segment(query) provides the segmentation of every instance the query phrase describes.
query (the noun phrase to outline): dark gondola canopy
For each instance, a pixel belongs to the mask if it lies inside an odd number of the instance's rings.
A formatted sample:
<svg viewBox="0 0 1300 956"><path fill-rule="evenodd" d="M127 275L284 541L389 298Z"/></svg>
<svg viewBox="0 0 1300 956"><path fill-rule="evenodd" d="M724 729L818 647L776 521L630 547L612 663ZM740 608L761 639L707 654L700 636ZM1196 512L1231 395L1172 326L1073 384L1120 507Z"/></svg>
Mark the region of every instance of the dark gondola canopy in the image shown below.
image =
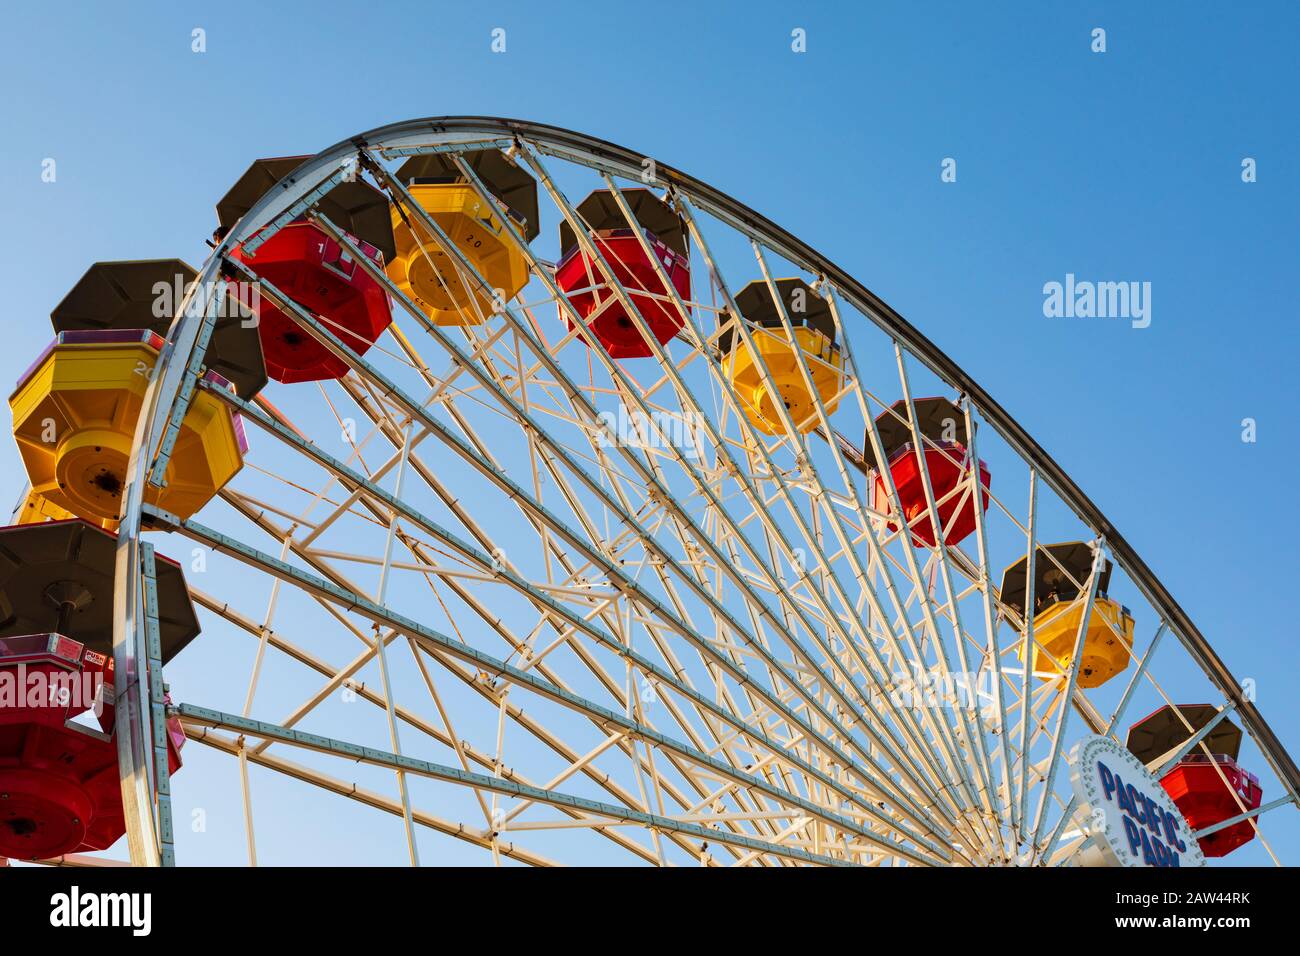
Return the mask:
<svg viewBox="0 0 1300 956"><path fill-rule="evenodd" d="M165 336L185 291L197 278L197 271L179 258L99 262L92 265L50 314L54 331L146 329ZM205 359L208 367L232 383L241 397L248 401L266 385L267 377L257 330L247 322L240 308L222 309L216 321ZM169 291L167 306L158 314L159 286L166 286Z"/></svg>
<svg viewBox="0 0 1300 956"><path fill-rule="evenodd" d="M537 183L528 173L507 158L500 150L490 149L465 152L461 156L492 194L518 219L523 220L525 240L530 242L539 235ZM405 185L417 182L462 183L466 181L459 168L450 156L443 154L431 154L411 157L397 171L396 178Z"/></svg>
<svg viewBox="0 0 1300 956"><path fill-rule="evenodd" d="M834 344L835 338L835 321L828 302L801 278L783 278L772 280L793 328L805 326L823 334ZM750 281L735 297L735 302L744 317L751 325L781 329L783 324L766 279ZM738 340L733 327L725 327L717 337L717 344L720 354L727 355ZM724 325L728 318L724 312L719 323Z"/></svg>
<svg viewBox="0 0 1300 956"><path fill-rule="evenodd" d="M651 190L642 188L620 190L638 224L682 257L688 255L687 230L682 218ZM577 214L593 232L631 228L610 190L596 190L585 198L576 208ZM559 225L560 250L563 255L577 244L577 237L566 220Z"/></svg>
<svg viewBox="0 0 1300 956"><path fill-rule="evenodd" d="M1072 601L1079 597L1081 587L1087 585L1094 558L1092 547L1086 542L1077 541L1038 545L1034 565L1035 576L1033 613L1037 613L1047 607L1061 601ZM1022 558L1004 571L999 600L1017 613L1023 613L1025 608L1027 558ZM1112 567L1110 560L1105 560L1098 585L1098 594L1105 594L1108 590Z"/></svg>
<svg viewBox="0 0 1300 956"><path fill-rule="evenodd" d="M1210 704L1164 705L1130 728L1126 743L1127 748L1145 764L1149 763L1180 746L1217 716L1220 709ZM1242 730L1225 717L1205 736L1204 741L1211 753L1227 755L1235 761L1239 754L1242 738Z"/></svg>
<svg viewBox="0 0 1300 956"><path fill-rule="evenodd" d="M112 654L114 586L117 536L80 519L74 519L0 528L0 638L35 633L62 633L101 654ZM165 664L199 634L200 628L180 567L175 562L160 558L156 562L162 659Z"/></svg>
<svg viewBox="0 0 1300 956"><path fill-rule="evenodd" d="M381 251L386 261L391 261L396 252L387 195L365 182L358 180L336 184L317 204L321 212L337 226ZM267 193L311 157L304 156L257 159L217 204L216 209L221 229L228 230Z"/></svg>
<svg viewBox="0 0 1300 956"><path fill-rule="evenodd" d="M965 448L970 445L964 412L953 402L945 397L918 398L913 402L917 418L918 429L925 438L937 443L950 439ZM888 460L902 447L912 442L912 431L908 422L907 401L900 399L893 404L890 411L882 412L875 420L884 454ZM879 468L869 435L864 438L863 457L867 467Z"/></svg>

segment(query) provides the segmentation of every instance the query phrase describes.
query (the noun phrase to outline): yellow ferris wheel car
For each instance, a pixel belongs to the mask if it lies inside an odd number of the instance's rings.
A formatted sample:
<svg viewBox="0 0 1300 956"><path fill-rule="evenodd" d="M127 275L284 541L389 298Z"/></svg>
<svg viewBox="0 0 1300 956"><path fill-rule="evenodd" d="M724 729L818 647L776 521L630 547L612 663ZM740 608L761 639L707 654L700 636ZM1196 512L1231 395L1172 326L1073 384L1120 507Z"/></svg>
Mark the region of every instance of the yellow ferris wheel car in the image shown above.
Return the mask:
<svg viewBox="0 0 1300 956"><path fill-rule="evenodd" d="M1034 644L1031 669L1046 680L1063 673L1071 666L1085 609L1084 592L1093 562L1092 548L1085 542L1066 542L1039 546L1035 564L1033 602ZM1105 561L1079 657L1077 684L1084 688L1097 688L1127 668L1130 660L1135 621L1127 609L1106 594L1113 566ZM1022 559L1005 570L999 599L1017 614L1024 614L1026 593L1026 559ZM1025 650L1021 646L1017 652L1023 662Z"/></svg>
<svg viewBox="0 0 1300 956"><path fill-rule="evenodd" d="M162 337L148 330L62 331L29 369L10 398L14 433L34 493L47 503L39 506L99 522L116 522L120 516L122 494L137 421L152 370L163 344ZM182 517L189 517L206 504L242 466L246 443L241 424L218 398L201 390L195 392L165 473L165 488L147 487L145 501ZM229 384L211 371L206 376L221 385Z"/></svg>
<svg viewBox="0 0 1300 956"><path fill-rule="evenodd" d="M717 341L723 368L741 399L746 416L760 432L774 436L786 431L777 405L784 405L799 432L807 432L817 425L816 406L800 366L805 361L812 384L828 415L836 409L844 383L843 360L835 338L835 322L827 301L800 278L775 279L774 283L794 333L794 342L789 339L766 280L754 280L734 298L743 318L751 326L752 350L733 329L724 329ZM771 387L761 371L764 364L769 374Z"/></svg>
<svg viewBox="0 0 1300 956"><path fill-rule="evenodd" d="M538 235L537 186L532 177L509 161L499 150L482 150L466 154L465 159L493 196L494 202L486 204L452 161L441 154L412 157L396 173L416 202L449 237L494 291L487 295L461 267L406 210L390 209L396 254L387 267L388 275L437 326L477 325L500 309L494 298L509 302L528 282L528 261L506 233L505 222L509 218L528 243Z"/></svg>

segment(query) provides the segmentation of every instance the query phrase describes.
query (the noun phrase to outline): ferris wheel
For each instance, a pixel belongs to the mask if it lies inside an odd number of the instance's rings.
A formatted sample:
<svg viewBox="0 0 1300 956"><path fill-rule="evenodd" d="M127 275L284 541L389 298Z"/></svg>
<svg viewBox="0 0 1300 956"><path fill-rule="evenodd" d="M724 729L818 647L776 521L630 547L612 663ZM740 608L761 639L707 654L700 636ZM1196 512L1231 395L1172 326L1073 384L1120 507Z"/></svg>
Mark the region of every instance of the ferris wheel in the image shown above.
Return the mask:
<svg viewBox="0 0 1300 956"><path fill-rule="evenodd" d="M194 806L231 821L247 862L296 862L277 831L310 814L313 859L558 864L756 865L1192 865L1230 854L1280 864L1264 814L1296 804L1300 773L1252 699L1146 564L1044 449L953 361L863 285L757 212L655 158L541 123L472 117L417 120L367 132L314 155L256 160L218 201L212 255L197 270L176 259L96 263L52 311L54 343L36 358L10 398L16 444L31 485L0 538L0 674L37 674L53 692L0 709L0 857L41 862L185 864Z"/></svg>

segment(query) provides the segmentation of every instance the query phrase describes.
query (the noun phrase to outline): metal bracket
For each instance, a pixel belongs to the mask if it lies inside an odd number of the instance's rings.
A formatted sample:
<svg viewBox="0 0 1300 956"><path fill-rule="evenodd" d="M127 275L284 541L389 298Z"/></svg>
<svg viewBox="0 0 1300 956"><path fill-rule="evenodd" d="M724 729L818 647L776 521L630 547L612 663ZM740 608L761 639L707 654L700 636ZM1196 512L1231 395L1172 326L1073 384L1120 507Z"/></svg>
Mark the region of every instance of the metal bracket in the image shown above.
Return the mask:
<svg viewBox="0 0 1300 956"><path fill-rule="evenodd" d="M175 866L174 831L171 804L169 758L166 722L167 714L162 667L155 551L153 545L147 542L141 542L141 563L149 691L157 812L161 864L165 867Z"/></svg>
<svg viewBox="0 0 1300 956"><path fill-rule="evenodd" d="M150 470L148 483L155 488L166 487L165 473L182 425L193 398L195 387L203 371L207 348L215 327L217 311L226 298L227 286L224 280L219 280L206 304L205 313L178 392L166 425L156 458Z"/></svg>

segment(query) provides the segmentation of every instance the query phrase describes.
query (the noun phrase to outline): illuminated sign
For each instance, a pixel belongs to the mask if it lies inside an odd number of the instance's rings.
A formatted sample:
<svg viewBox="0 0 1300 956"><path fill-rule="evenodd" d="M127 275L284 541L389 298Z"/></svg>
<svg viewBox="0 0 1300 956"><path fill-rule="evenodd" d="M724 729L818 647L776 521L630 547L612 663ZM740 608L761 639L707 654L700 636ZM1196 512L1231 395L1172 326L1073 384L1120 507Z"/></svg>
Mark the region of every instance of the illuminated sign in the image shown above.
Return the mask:
<svg viewBox="0 0 1300 956"><path fill-rule="evenodd" d="M1108 737L1089 735L1076 744L1071 755L1071 784L1082 811L1085 832L1090 834L1104 864L1135 867L1171 867L1204 866L1204 857L1186 821L1169 795L1138 759L1120 743Z"/></svg>

